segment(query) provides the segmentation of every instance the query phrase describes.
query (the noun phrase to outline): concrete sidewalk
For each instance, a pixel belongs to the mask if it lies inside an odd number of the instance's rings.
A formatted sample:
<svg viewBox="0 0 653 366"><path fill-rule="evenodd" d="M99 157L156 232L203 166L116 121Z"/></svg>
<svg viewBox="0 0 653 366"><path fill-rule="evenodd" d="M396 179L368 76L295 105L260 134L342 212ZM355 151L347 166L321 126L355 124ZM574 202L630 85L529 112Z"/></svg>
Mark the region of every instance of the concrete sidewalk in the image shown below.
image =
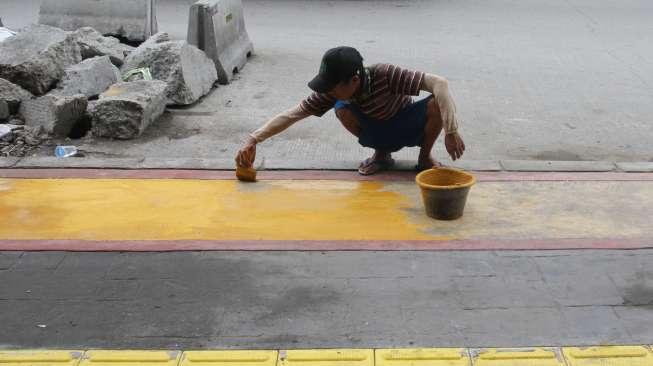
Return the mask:
<svg viewBox="0 0 653 366"><path fill-rule="evenodd" d="M0 252L0 348L174 348L197 349L210 348L279 349L345 347L498 347L610 344L653 344L653 250L615 251L353 252L249 252L118 253Z"/></svg>
<svg viewBox="0 0 653 366"><path fill-rule="evenodd" d="M653 108L650 91L653 80L651 37L653 26L648 16L653 10L651 2L645 0L596 2L587 0L532 2L497 0L483 2L379 1L287 1L244 0L247 26L255 47L255 56L232 85L221 87L193 108L171 110L138 141L71 141L99 159L114 158L208 158L232 160L243 137L274 114L294 105L309 93L306 83L317 70L320 58L326 48L342 44L358 47L368 62L391 62L408 67L441 74L449 79L462 120L462 132L468 147L465 160L535 160L650 161L653 157L648 131ZM294 158L319 162L324 166L340 166L343 161L358 162L368 154L340 125L331 112L323 118L311 118L293 127L286 133L260 146L259 157L292 167ZM180 38L185 38L188 6L192 1L162 0L159 4L160 29ZM2 0L2 17L8 27L20 27L36 19L39 0ZM417 149L408 149L396 155L402 159L416 159ZM436 152L439 158L448 163L442 144L438 142ZM39 154L52 156L52 146L46 146ZM387 19L393 19L393 27L387 27Z"/></svg>

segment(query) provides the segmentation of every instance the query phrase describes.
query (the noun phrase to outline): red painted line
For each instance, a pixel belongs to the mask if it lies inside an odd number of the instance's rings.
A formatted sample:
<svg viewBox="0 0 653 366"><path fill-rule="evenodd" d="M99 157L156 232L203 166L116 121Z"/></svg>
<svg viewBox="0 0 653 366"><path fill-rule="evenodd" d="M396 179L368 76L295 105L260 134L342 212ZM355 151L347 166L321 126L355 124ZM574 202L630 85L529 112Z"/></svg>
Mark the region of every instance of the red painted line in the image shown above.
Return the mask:
<svg viewBox="0 0 653 366"><path fill-rule="evenodd" d="M381 241L297 240L285 241L269 240L253 241L249 240L237 241L203 241L193 240L171 241L90 241L68 240L0 240L0 251L114 251L137 252L198 251L343 251L473 251L500 250L562 250L585 249L636 249L653 248L653 238L580 238L578 239L478 239L443 241Z"/></svg>
<svg viewBox="0 0 653 366"><path fill-rule="evenodd" d="M70 178L93 179L174 179L235 180L235 175L234 171L220 170L179 170L159 169L140 170L118 169L0 169L0 178L43 179L66 179ZM653 173L596 172L474 172L478 181L485 182L520 181L653 181ZM362 176L353 171L331 171L319 170L276 171L259 171L258 176L260 180L335 180L358 181L413 181L416 173L408 171L392 171L370 176Z"/></svg>

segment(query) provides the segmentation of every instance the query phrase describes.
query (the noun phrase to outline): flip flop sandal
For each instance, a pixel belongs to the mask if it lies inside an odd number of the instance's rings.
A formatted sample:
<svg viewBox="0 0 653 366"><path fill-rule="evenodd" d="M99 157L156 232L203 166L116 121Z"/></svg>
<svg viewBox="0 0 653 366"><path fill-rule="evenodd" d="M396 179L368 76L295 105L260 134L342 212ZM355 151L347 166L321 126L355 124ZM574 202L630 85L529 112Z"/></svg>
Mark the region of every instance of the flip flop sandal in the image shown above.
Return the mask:
<svg viewBox="0 0 653 366"><path fill-rule="evenodd" d="M364 161L362 165L358 170L359 174L366 176L375 174L379 172L389 170L395 163L394 159L386 160L372 160L372 158L369 158Z"/></svg>

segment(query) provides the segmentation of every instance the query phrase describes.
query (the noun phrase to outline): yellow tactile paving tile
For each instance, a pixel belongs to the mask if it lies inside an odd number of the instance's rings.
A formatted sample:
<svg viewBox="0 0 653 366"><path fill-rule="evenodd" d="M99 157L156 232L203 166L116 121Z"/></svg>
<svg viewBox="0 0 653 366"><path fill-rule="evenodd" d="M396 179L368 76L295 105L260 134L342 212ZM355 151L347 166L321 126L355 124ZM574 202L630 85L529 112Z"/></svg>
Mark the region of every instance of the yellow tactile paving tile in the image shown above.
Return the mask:
<svg viewBox="0 0 653 366"><path fill-rule="evenodd" d="M653 366L653 353L649 348L642 346L598 346L594 347L567 347L563 348L563 353L567 361L568 366Z"/></svg>
<svg viewBox="0 0 653 366"><path fill-rule="evenodd" d="M140 366L178 366L182 353L181 351L147 350L90 350L85 353L79 366L115 366L119 365Z"/></svg>
<svg viewBox="0 0 653 366"><path fill-rule="evenodd" d="M180 366L223 366L227 365L232 366L276 366L278 357L278 351L250 350L235 350L233 351L186 351L182 354Z"/></svg>
<svg viewBox="0 0 653 366"><path fill-rule="evenodd" d="M4 350L0 350L0 365L5 366L78 366L85 351L75 350Z"/></svg>
<svg viewBox="0 0 653 366"><path fill-rule="evenodd" d="M380 349L375 351L375 356L376 366L471 366L472 363L467 350L462 348L422 348L420 349Z"/></svg>
<svg viewBox="0 0 653 366"><path fill-rule="evenodd" d="M565 366L564 360L561 354L557 349L547 348L499 348L497 349L481 349L472 351L472 357L474 362L474 366Z"/></svg>
<svg viewBox="0 0 653 366"><path fill-rule="evenodd" d="M279 361L277 366L374 366L374 350L370 349L326 349L322 350L281 350L279 353Z"/></svg>

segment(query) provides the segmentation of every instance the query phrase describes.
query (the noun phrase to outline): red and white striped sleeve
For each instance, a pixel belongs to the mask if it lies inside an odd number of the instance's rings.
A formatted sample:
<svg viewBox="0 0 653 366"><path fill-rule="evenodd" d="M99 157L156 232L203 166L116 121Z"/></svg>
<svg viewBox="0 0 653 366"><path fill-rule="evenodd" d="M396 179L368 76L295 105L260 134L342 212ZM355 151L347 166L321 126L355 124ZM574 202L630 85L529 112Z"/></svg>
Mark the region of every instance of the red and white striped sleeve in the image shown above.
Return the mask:
<svg viewBox="0 0 653 366"><path fill-rule="evenodd" d="M314 92L300 103L300 106L305 112L315 116L320 117L326 113L329 110L334 107L336 100L332 97L327 94L323 94Z"/></svg>

